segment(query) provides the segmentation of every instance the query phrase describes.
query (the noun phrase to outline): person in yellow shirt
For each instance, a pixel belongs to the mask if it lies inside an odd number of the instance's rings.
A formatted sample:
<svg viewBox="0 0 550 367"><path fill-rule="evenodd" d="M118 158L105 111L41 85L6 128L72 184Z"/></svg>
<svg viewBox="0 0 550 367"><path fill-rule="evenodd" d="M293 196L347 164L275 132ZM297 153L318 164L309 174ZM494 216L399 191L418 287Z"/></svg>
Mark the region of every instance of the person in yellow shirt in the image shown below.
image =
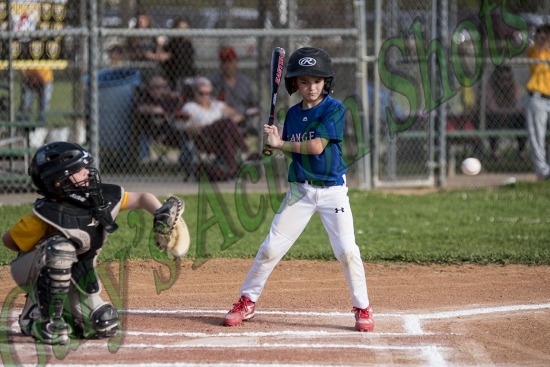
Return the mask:
<svg viewBox="0 0 550 367"><path fill-rule="evenodd" d="M11 265L11 273L16 283L27 292L26 302L18 322L24 335L28 335L45 344L68 344L70 335L85 338L108 338L114 336L118 329L118 314L114 307L100 297L101 285L95 269L97 258L109 235L118 228L115 219L121 210L143 209L153 215L163 205L153 194L145 192L127 192L120 186L101 182L98 170L92 166L93 160L89 153L80 146L69 142L53 142L40 147L31 161L29 173L39 195L44 196L35 201L32 212L21 217L19 221L3 234L2 241L6 247L18 253Z"/></svg>
<svg viewBox="0 0 550 367"><path fill-rule="evenodd" d="M33 147L38 147L52 138L48 136L47 121L47 114L49 111L53 90L54 74L52 69L43 67L34 69L25 69L21 71L21 92L19 109L21 114L21 120L26 121L32 121L33 117L31 115L33 104L36 98L38 99L38 120L42 126L34 129L29 136L30 142Z"/></svg>
<svg viewBox="0 0 550 367"><path fill-rule="evenodd" d="M538 179L545 180L550 179L550 167L545 146L546 134L548 125L550 118L550 24L545 24L537 28L534 41L534 45L528 50L527 54L528 58L535 59L544 60L544 62L531 62L529 66L531 76L526 86L527 91L530 97L525 107L525 113L528 131L528 135L531 148L531 158Z"/></svg>

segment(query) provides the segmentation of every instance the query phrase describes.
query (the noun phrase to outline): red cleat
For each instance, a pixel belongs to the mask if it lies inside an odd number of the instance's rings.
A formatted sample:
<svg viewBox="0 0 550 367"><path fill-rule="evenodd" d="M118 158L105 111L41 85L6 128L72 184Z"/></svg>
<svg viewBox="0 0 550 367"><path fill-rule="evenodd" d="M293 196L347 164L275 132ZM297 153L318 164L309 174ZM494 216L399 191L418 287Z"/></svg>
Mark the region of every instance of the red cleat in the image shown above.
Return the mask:
<svg viewBox="0 0 550 367"><path fill-rule="evenodd" d="M255 307L255 303L249 300L246 296L242 296L239 301L233 304L233 308L226 314L224 321L224 326L237 326L241 324L243 320L247 320L251 319L254 315Z"/></svg>
<svg viewBox="0 0 550 367"><path fill-rule="evenodd" d="M355 313L356 324L355 322L355 329L359 331L373 331L374 329L373 312L371 306L364 309L360 309L355 307L351 311Z"/></svg>

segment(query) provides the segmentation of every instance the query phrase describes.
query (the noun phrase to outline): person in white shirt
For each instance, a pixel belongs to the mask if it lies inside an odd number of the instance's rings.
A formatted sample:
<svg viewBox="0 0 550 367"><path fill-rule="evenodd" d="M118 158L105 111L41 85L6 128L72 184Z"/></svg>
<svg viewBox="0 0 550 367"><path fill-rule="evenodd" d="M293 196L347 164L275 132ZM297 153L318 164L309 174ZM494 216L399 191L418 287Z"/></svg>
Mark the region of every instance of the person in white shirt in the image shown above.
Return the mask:
<svg viewBox="0 0 550 367"><path fill-rule="evenodd" d="M238 170L239 153L248 153L248 148L238 126L245 120L245 116L239 113L224 102L212 98L213 85L207 77L196 77L192 85L193 99L185 103L182 109L182 114L187 120L185 131L194 144L197 151L215 155L214 165L204 165L208 177L213 180L227 180L235 178Z"/></svg>

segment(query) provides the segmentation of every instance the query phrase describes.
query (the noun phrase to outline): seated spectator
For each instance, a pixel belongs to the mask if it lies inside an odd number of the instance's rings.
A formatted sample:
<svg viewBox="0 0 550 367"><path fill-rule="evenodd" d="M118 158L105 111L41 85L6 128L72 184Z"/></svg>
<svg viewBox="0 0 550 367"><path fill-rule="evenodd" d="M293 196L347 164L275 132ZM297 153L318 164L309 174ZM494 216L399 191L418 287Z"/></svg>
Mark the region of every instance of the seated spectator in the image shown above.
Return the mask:
<svg viewBox="0 0 550 367"><path fill-rule="evenodd" d="M123 67L124 65L124 52L123 47L117 44L115 44L108 49L109 62L109 66L114 68Z"/></svg>
<svg viewBox="0 0 550 367"><path fill-rule="evenodd" d="M185 103L182 109L182 114L188 118L185 130L193 140L197 151L203 153L212 154L216 157L214 166L206 166L206 172L212 180L225 180L235 178L239 167L237 163L239 153L249 152L238 126L246 118L224 102L212 98L213 85L208 78L198 76L194 81L192 87L193 99Z"/></svg>
<svg viewBox="0 0 550 367"><path fill-rule="evenodd" d="M489 79L489 82L486 91L487 128L491 130L508 129L525 129L525 117L521 106L522 92L519 84L515 81L512 68L507 65L503 65L495 68ZM499 144L499 140L496 136L489 139L492 159L498 160L501 155ZM518 151L519 158L526 159L526 137L517 137Z"/></svg>
<svg viewBox="0 0 550 367"><path fill-rule="evenodd" d="M192 155L186 140L184 131L177 128L175 121L178 116L178 110L181 106L181 95L177 92L171 90L166 79L163 76L155 75L150 80L148 84L145 88L140 88L136 94L135 104L136 108L134 118L134 127L137 134L137 141L138 155L141 162L146 162L150 161L150 143L152 139L161 141L163 144L176 147L180 149L180 154L179 161L182 165L187 173L187 177L191 177L193 173L192 168Z"/></svg>
<svg viewBox="0 0 550 367"><path fill-rule="evenodd" d="M464 151L466 149L466 154L481 159L484 157L483 148L483 142L478 136L474 134L479 128L479 109L477 105L478 93L473 87L462 87L456 97L455 102L447 115L446 128L448 135L447 137L448 151L451 155L454 149L458 148ZM461 132L464 132L471 136L452 136L454 131L460 135Z"/></svg>
<svg viewBox="0 0 550 367"><path fill-rule="evenodd" d="M212 83L214 87L213 92L213 96L218 99L225 102L242 115L246 116L246 120L241 126L241 132L245 135L259 136L258 131L262 125L254 117L259 116L260 110L257 95L251 88L252 82L249 77L239 71L238 57L236 51L231 46L224 46L219 50L220 71L211 78Z"/></svg>

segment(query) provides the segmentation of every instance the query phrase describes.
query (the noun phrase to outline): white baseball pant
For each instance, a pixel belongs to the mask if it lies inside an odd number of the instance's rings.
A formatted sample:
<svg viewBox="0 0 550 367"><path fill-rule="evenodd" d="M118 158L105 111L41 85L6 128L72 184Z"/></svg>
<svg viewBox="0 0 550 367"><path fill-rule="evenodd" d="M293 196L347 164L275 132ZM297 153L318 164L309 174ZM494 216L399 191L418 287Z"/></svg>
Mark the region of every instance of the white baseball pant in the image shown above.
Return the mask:
<svg viewBox="0 0 550 367"><path fill-rule="evenodd" d="M351 294L353 307L366 308L369 304L365 273L359 249L355 241L353 218L347 193L348 189L345 184L341 186L323 187L312 186L306 183L290 183L290 188L278 212L274 218L268 235L260 247L253 263L246 277L241 289L241 294L247 297L254 302L258 300L264 288L266 281L276 265L288 251L303 231L315 212L319 213L323 224L328 234L333 251L341 266Z"/></svg>

